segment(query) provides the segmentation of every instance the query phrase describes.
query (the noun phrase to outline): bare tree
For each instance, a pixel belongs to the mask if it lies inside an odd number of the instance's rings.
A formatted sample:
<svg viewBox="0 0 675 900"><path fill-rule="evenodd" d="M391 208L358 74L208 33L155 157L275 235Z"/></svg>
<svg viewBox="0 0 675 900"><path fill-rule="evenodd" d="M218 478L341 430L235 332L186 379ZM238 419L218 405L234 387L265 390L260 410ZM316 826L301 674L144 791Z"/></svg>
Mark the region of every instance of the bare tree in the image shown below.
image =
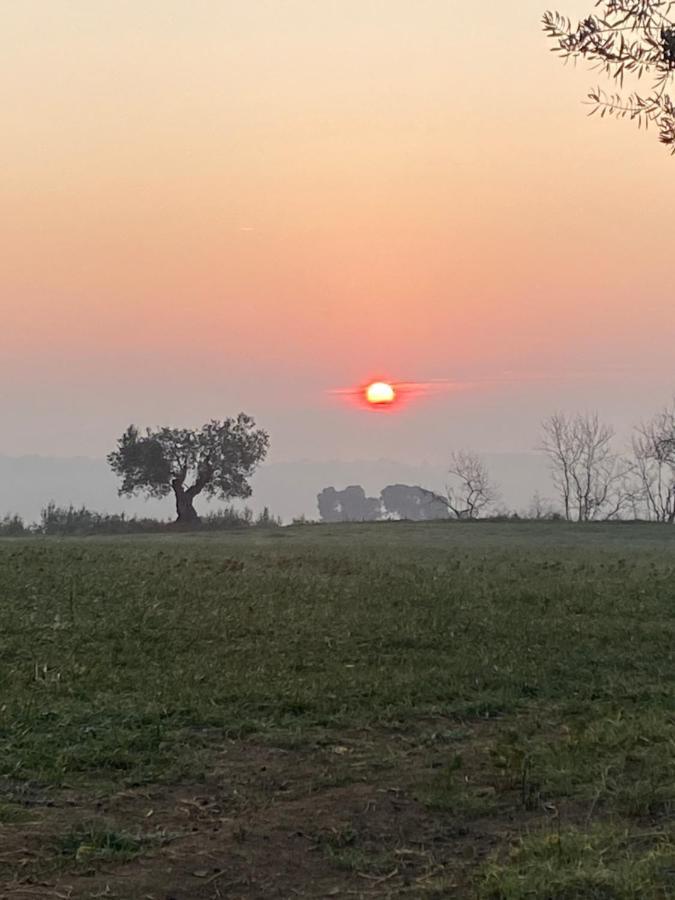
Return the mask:
<svg viewBox="0 0 675 900"><path fill-rule="evenodd" d="M644 504L649 519L659 522L675 523L675 401L670 406L660 412L649 421L637 427L633 439L634 471L638 481L638 495Z"/></svg>
<svg viewBox="0 0 675 900"><path fill-rule="evenodd" d="M464 450L458 450L451 453L448 473L450 480L446 488L449 511L458 518L474 519L498 500L499 492L492 482L486 464L476 452Z"/></svg>
<svg viewBox="0 0 675 900"><path fill-rule="evenodd" d="M548 455L551 465L553 483L562 501L564 518L568 520L572 519L573 471L579 464L579 447L573 436L573 431L570 420L562 414L556 413L542 423L542 442L540 448Z"/></svg>
<svg viewBox="0 0 675 900"><path fill-rule="evenodd" d="M592 63L594 68L622 87L627 79L636 82L644 76L651 77L651 87L646 94L636 88L626 95L608 92L599 87L589 92L588 98L592 106L591 113L631 119L646 128L651 122L658 126L661 140L675 155L675 103L668 92L675 72L675 22L671 16L675 3L668 0L595 0L596 14L590 14L575 25L566 17L556 12L546 12L543 18L543 30L554 43L553 50L566 60L582 58Z"/></svg>
<svg viewBox="0 0 675 900"><path fill-rule="evenodd" d="M542 422L542 440L540 448L548 455L551 464L553 481L562 502L564 516L567 520L586 521L615 518L619 515L627 502L626 482L628 467L613 450L614 428L601 422L597 413L570 417L562 413L556 413Z"/></svg>
<svg viewBox="0 0 675 900"><path fill-rule="evenodd" d="M498 500L499 492L492 482L486 465L479 455L472 451L459 450L451 452L448 473L450 480L446 486L446 495L424 490L426 494L432 499L443 504L455 519L476 519L493 504Z"/></svg>
<svg viewBox="0 0 675 900"><path fill-rule="evenodd" d="M530 503L527 509L523 514L526 519L539 520L548 520L552 519L557 515L552 502L546 498L542 497L537 489L531 498Z"/></svg>

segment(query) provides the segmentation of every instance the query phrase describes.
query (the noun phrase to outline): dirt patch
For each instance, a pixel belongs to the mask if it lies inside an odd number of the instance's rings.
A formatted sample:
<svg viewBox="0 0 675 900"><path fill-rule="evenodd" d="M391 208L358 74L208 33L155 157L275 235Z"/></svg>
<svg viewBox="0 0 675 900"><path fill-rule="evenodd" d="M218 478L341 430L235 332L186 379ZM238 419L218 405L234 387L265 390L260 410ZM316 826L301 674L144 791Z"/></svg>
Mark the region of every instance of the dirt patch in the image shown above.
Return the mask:
<svg viewBox="0 0 675 900"><path fill-rule="evenodd" d="M421 743L419 734L358 732L334 738L328 735L293 749L231 741L214 750L210 775L203 781L129 789L101 798L64 794L49 800L50 805L32 803L30 823L1 827L0 900L31 898L82 900L209 900L242 898L442 896L442 890L469 897L470 871L504 840L504 831L515 826L508 819L433 809L420 793L420 784L431 783L450 755L447 744L436 740L450 725L435 722L430 744ZM57 851L59 836L85 821L105 822L130 834L150 836L154 843L129 861L91 857L66 858ZM454 740L458 746L478 743L476 726Z"/></svg>

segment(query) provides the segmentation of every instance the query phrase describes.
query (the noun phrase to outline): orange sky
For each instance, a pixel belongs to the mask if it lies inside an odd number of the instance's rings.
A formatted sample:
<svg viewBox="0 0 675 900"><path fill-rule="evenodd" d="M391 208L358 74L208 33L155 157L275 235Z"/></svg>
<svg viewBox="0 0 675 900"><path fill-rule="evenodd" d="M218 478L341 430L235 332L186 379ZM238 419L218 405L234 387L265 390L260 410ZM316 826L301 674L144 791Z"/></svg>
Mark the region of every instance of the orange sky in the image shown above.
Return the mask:
<svg viewBox="0 0 675 900"><path fill-rule="evenodd" d="M64 0L20 0L0 13L0 101L3 114L0 239L0 377L1 453L104 454L128 422L188 424L246 409L271 428L275 458L396 455L409 459L440 457L457 444L486 449L530 449L536 442L538 418L558 407L599 407L621 428L665 402L675 390L672 220L675 162L656 141L626 124L586 119L580 102L597 75L565 68L550 54L538 23L546 0L470 3L453 0ZM458 395L443 395L386 421L338 405L325 394L379 370L402 380L509 379ZM559 0L558 7L574 15L589 12L593 0Z"/></svg>

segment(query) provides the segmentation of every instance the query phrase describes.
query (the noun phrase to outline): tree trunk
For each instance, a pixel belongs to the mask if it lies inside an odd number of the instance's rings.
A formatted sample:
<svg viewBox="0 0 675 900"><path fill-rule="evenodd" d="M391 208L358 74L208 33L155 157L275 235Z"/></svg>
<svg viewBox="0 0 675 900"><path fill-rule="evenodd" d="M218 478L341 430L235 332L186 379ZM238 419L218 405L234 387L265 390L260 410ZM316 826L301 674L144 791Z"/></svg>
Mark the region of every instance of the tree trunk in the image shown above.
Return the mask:
<svg viewBox="0 0 675 900"><path fill-rule="evenodd" d="M187 525L192 525L197 524L200 520L193 506L193 494L183 489L182 485L174 485L174 490L176 502L176 509L177 515L176 524Z"/></svg>

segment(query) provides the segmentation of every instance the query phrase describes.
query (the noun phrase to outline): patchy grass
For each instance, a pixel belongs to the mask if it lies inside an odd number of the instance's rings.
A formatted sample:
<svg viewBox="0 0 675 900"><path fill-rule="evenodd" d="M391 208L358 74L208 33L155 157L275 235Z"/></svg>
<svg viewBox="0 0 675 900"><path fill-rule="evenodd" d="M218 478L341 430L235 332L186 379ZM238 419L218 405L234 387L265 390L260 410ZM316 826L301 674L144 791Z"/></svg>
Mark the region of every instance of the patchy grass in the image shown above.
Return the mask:
<svg viewBox="0 0 675 900"><path fill-rule="evenodd" d="M483 876L480 896L486 900L525 900L544 897L548 900L571 900L591 898L599 900L665 900L672 897L675 884L675 831L651 831L632 835L616 827L604 825L584 831L574 829L531 835L519 841L506 862L489 864Z"/></svg>
<svg viewBox="0 0 675 900"><path fill-rule="evenodd" d="M0 825L8 825L29 822L31 819L31 812L20 806L13 803L8 803L2 802L0 805Z"/></svg>
<svg viewBox="0 0 675 900"><path fill-rule="evenodd" d="M126 862L139 856L150 848L158 846L166 842L167 836L161 833L132 833L122 830L118 830L105 822L91 821L71 827L58 838L55 844L56 853L64 859L86 864L109 862Z"/></svg>
<svg viewBox="0 0 675 900"><path fill-rule="evenodd" d="M211 897L226 884L236 897L266 896L265 875L284 860L303 859L306 869L284 868L283 890L331 891L403 896L511 897L627 897L638 882L645 898L657 897L671 870L660 866L673 839L663 835L675 809L675 531L654 526L448 523L416 526L392 524L299 528L230 535L0 541L0 830L8 851L0 857L0 880L30 878L33 855L42 862L50 853L78 875L83 857L119 867L151 896L158 878L172 897ZM557 859L559 893L541 893L544 875ZM166 848L142 834L193 833ZM94 895L102 885L71 882L72 898ZM608 873L603 884L591 863L597 847ZM578 886L564 854L581 860ZM184 866L166 863L183 853Z"/></svg>

